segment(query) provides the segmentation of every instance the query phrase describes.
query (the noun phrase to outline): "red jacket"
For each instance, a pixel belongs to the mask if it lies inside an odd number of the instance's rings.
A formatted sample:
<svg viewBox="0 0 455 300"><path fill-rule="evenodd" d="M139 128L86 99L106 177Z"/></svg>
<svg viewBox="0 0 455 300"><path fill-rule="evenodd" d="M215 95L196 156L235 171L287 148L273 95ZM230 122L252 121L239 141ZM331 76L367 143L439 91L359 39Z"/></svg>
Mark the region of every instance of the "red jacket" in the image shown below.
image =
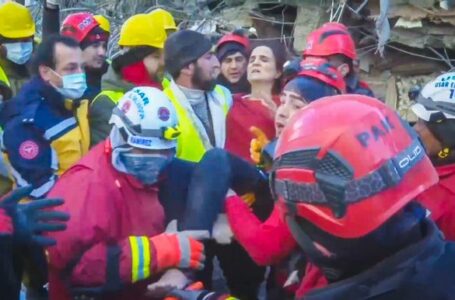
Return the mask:
<svg viewBox="0 0 455 300"><path fill-rule="evenodd" d="M276 264L290 255L297 245L288 227L281 219L279 207L275 206L274 210L268 219L262 223L254 214L243 200L238 197L230 197L226 203L226 211L231 228L238 242L244 247L255 262L260 265L269 265ZM296 294L301 296L313 289L323 287L327 285L327 281L320 270L312 264L308 264L304 277Z"/></svg>
<svg viewBox="0 0 455 300"><path fill-rule="evenodd" d="M419 202L423 204L431 213L430 217L435 221L439 228L444 234L446 239L453 241L455 240L455 164L449 164L451 165L441 166L436 168L439 176L439 182L418 196Z"/></svg>
<svg viewBox="0 0 455 300"><path fill-rule="evenodd" d="M226 211L229 223L236 239L247 251L253 260L260 265L268 265L275 264L287 257L296 248L296 243L286 224L282 221L278 207L275 207L269 218L263 223L257 218L245 202L239 197L233 196L226 200Z"/></svg>
<svg viewBox="0 0 455 300"><path fill-rule="evenodd" d="M108 281L115 287L123 286L121 291L101 299L143 299L144 290L153 271L153 267L144 271L148 264L139 269L137 263L149 260L142 256L138 259L138 253L143 254L140 249L149 250L144 248L135 248L135 239L140 236L150 237L164 232L164 211L158 200L157 188L145 188L131 177L114 169L112 165L109 150L102 142L94 148L78 163L70 169L61 177L48 196L65 199L65 204L57 209L70 213L71 218L67 225L67 230L49 234L57 240L57 246L48 248L49 265L50 300L70 299L67 284L73 288L102 288ZM151 255L150 262L154 262L153 253L147 252ZM145 243L139 237L139 242L141 247ZM119 274L116 281L114 275ZM132 284L139 279L145 279ZM145 273L136 273L141 270Z"/></svg>
<svg viewBox="0 0 455 300"><path fill-rule="evenodd" d="M250 157L250 142L255 136L249 131L250 127L254 126L262 130L269 140L275 138L274 116L274 112L268 108L259 100L251 99L238 93L234 97L233 105L230 110L226 120L227 124L227 135L225 149L231 153L236 155L254 164ZM279 106L279 97L275 96L274 95L273 100Z"/></svg>

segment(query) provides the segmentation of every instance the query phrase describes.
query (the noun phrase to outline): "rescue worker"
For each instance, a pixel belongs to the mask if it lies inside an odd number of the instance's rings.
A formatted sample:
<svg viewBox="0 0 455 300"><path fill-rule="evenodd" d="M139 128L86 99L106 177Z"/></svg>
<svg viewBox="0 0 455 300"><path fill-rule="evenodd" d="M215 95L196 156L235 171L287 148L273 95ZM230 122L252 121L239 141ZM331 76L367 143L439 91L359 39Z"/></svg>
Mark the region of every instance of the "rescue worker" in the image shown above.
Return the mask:
<svg viewBox="0 0 455 300"><path fill-rule="evenodd" d="M226 116L232 103L231 93L225 88L216 84L216 78L220 66L217 58L212 50L212 44L208 38L202 34L191 30L181 30L171 35L167 40L165 46L165 68L173 78L164 91L175 107L179 118L181 133L178 138L177 151L177 158L195 162L200 161L206 151L214 147L224 148L226 136Z"/></svg>
<svg viewBox="0 0 455 300"><path fill-rule="evenodd" d="M55 240L41 235L48 231L60 231L66 228L65 222L69 219L68 215L62 212L56 211L52 212L47 209L58 206L64 202L60 199L45 199L23 204L18 204L19 200L26 198L31 190L30 186L14 190L0 201L0 279L0 294L2 298L14 300L19 299L20 283L18 271L13 263L13 256L14 246L28 244L35 244L43 246L48 246L55 245Z"/></svg>
<svg viewBox="0 0 455 300"><path fill-rule="evenodd" d="M220 154L217 160L220 168L235 178L243 174L243 182L258 182L247 187L252 189L243 189L244 194L254 192L254 197L247 197L240 193L243 197L231 196L225 202L226 213L235 238L247 251L257 264L264 266L275 265L276 277L271 272L273 280L268 286L270 293L273 286L279 286L274 292L278 292L285 282L289 271L287 267L283 271L286 260L297 246L285 223L280 219L277 206L266 220L255 214L251 208L252 203L264 205L264 203L273 202L270 195L267 176L254 174L265 174L245 161ZM345 85L342 75L324 61L320 60L318 65L314 60L310 63L302 64L302 69L297 77L292 80L285 86L281 95L281 102L274 121L278 138L287 123L297 111L312 102L324 97L344 93ZM269 170L272 161L275 141L265 149L263 154L257 148L253 148L252 155L253 160L261 163L263 169ZM202 216L203 211L194 210L190 216L196 220L201 218L209 219L206 214ZM213 199L209 203L199 202L193 205L197 207L214 206ZM267 140L258 148L262 150L268 141L265 135L262 131L263 140ZM280 300L286 298L282 293L280 296L276 295ZM228 185L224 185L225 189L219 193L227 192ZM254 145L258 147L259 141L254 141ZM222 180L218 181L222 184Z"/></svg>
<svg viewBox="0 0 455 300"><path fill-rule="evenodd" d="M251 92L251 88L247 78L247 67L249 59L250 46L250 42L248 38L244 36L242 32L236 31L232 33L226 34L218 41L216 49L216 54L221 66L221 72L218 78L218 84L222 85L228 88L232 94L242 93L240 94L248 94Z"/></svg>
<svg viewBox="0 0 455 300"><path fill-rule="evenodd" d="M452 85L455 83L455 72L449 72L441 75L425 85L416 99L417 103L412 106L412 109L419 119L414 126L422 141L425 146L426 151L437 171L439 176L439 182L425 192L418 196L418 200L431 212L430 216L436 223L448 240L455 240L455 192L454 188L455 184L455 114L451 107L455 105Z"/></svg>
<svg viewBox="0 0 455 300"><path fill-rule="evenodd" d="M148 15L155 19L156 19L160 22L164 29L166 33L166 37L177 31L177 27L174 19L171 13L161 8L157 8L153 10Z"/></svg>
<svg viewBox="0 0 455 300"><path fill-rule="evenodd" d="M310 33L307 37L305 50L303 52L303 58L320 57L326 58L330 64L337 68L340 73L342 73L345 79L347 88L347 93L358 94L370 96L374 95L366 82L360 80L358 75L355 70L354 65L357 60L357 54L354 41L346 26L340 23L332 22L323 25L319 28Z"/></svg>
<svg viewBox="0 0 455 300"><path fill-rule="evenodd" d="M107 46L109 38L109 33L102 29L100 24L91 13L82 12L71 14L65 18L60 31L62 35L70 37L76 40L79 44L82 51L82 56L84 64L87 83L87 88L81 99L86 99L91 100L101 92L101 79L103 75L107 70L109 65L106 60L107 50Z"/></svg>
<svg viewBox="0 0 455 300"><path fill-rule="evenodd" d="M109 135L111 127L108 122L113 109L124 94L136 86L148 86L161 88L160 78L164 64L162 51L166 38L166 34L158 19L145 14L138 14L128 18L122 26L118 43L121 50L112 60L107 72L102 78L101 87L102 92L95 97L90 106L89 118L91 133L91 148L103 140Z"/></svg>
<svg viewBox="0 0 455 300"><path fill-rule="evenodd" d="M109 39L111 32L111 27L110 22L108 18L102 15L95 15L94 17L95 19L98 23L100 27L104 32L104 34L107 34Z"/></svg>
<svg viewBox="0 0 455 300"><path fill-rule="evenodd" d="M298 112L283 131L277 146L271 185L272 191L277 198L283 218L303 252L310 261L320 268L329 282L329 286L311 291L304 296L296 295L297 299L451 299L455 290L453 282L455 266L454 244L444 241L437 227L426 215L426 210L415 201L423 191L436 184L438 177L415 131L390 108L376 99L360 95L341 95L314 102ZM303 163L287 163L297 160Z"/></svg>
<svg viewBox="0 0 455 300"><path fill-rule="evenodd" d="M137 87L125 94L114 109L110 121L113 126L109 138L96 146L77 164L63 175L49 195L53 197L67 197L62 209L72 215L67 231L50 235L58 242L57 246L48 249L50 266L50 299L65 300L73 296L100 297L104 299L146 299L147 284L158 279L158 275L170 268L199 269L204 265L203 244L181 233L163 233L168 217L161 203L166 207L168 200L175 203L185 188L178 188L189 179L180 180L182 173L185 177L192 172L180 170L188 163L173 159L179 132L176 112L167 97L160 90L150 87ZM208 230L193 233L198 237L208 238ZM178 207L174 207L172 213L178 213Z"/></svg>
<svg viewBox="0 0 455 300"><path fill-rule="evenodd" d="M178 139L176 157L188 161L199 162L207 150L214 148L224 148L226 137L226 116L232 103L232 95L226 88L216 84L216 79L220 65L217 58L212 50L212 44L208 38L202 34L191 30L181 30L171 35L167 40L165 46L165 68L173 78L164 91L176 109L180 124L181 133ZM219 245L210 242L206 244L208 261L206 269L200 274L200 278L206 287L211 288L212 274L213 267L212 262L214 254L218 256L231 293L235 296L242 299L251 299L256 297L256 292L263 278L263 273L257 272L255 264L238 263L232 262L232 257L236 257L240 263L241 256L245 258L241 260L246 262L249 258L243 249L237 245Z"/></svg>
<svg viewBox="0 0 455 300"><path fill-rule="evenodd" d="M0 5L0 91L3 99L6 100L16 95L23 85L30 78L26 65L32 56L33 48L33 40L35 33L35 24L31 12L24 6L13 1L10 1Z"/></svg>
<svg viewBox="0 0 455 300"><path fill-rule="evenodd" d="M88 151L89 141L89 132L87 116L88 106L88 100L72 101L81 97L86 88L85 76L81 51L77 42L70 37L54 36L46 39L38 47L34 56L32 71L33 75L32 79L26 83L15 98L5 103L1 122L4 130L3 137L3 147L9 162L10 171L18 187L30 185L34 188L30 195L31 200L45 197L60 175L75 163ZM47 292L42 288L46 281L45 259L41 250L33 246L16 253L32 263L26 262L27 273L31 278L26 292L30 295L44 297Z"/></svg>
<svg viewBox="0 0 455 300"><path fill-rule="evenodd" d="M2 121L4 125L4 148L12 168L12 173L18 186L32 185L34 189L31 193L32 198L40 198L46 195L60 175L75 163L88 151L89 137L89 131L87 118L88 100L74 101L82 96L86 88L85 76L81 51L77 42L69 37L53 36L43 42L37 49L33 63L33 72L34 76L21 90L15 99L7 103L5 117Z"/></svg>

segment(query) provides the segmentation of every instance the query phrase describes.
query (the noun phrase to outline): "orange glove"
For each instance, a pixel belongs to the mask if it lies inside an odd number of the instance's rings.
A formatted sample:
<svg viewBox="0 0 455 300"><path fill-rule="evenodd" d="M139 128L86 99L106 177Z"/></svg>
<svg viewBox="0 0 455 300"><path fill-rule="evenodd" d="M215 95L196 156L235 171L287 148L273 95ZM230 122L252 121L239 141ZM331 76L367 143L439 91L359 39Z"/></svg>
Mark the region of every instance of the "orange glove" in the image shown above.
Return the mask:
<svg viewBox="0 0 455 300"><path fill-rule="evenodd" d="M253 126L248 130L256 137L251 140L250 145L250 156L253 161L257 164L260 164L261 160L261 154L263 149L270 141L262 130L256 127Z"/></svg>
<svg viewBox="0 0 455 300"><path fill-rule="evenodd" d="M199 270L203 269L205 257L204 252L204 246L202 243L191 237L184 232L180 232L178 233L164 233L150 238L150 241L155 251L155 255L151 260L155 259L158 272L171 268L187 268Z"/></svg>

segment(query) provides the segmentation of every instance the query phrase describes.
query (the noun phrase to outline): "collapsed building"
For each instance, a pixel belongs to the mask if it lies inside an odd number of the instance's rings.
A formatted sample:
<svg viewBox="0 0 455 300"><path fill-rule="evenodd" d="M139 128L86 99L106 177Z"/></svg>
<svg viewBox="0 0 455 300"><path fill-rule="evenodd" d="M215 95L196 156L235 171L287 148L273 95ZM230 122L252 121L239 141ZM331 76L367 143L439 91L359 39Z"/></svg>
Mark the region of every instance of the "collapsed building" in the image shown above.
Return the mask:
<svg viewBox="0 0 455 300"><path fill-rule="evenodd" d="M113 31L109 54L115 53L119 29L124 20L132 14L149 11L157 7L162 7L170 11L177 19L181 28L191 28L216 36L235 29L244 28L252 36L259 39L278 39L285 43L291 55L298 55L305 48L305 37L310 32L327 21L338 21L347 25L357 44L361 77L370 84L376 96L398 110L401 115L411 121L415 119L409 108L411 104L407 93L411 87L424 83L438 74L452 69L455 65L455 0L262 0L175 0L171 1L147 0L118 0L114 1L102 0L62 0L62 19L68 14L80 10L87 10L105 15L111 20ZM39 1L29 1L39 24L40 8Z"/></svg>

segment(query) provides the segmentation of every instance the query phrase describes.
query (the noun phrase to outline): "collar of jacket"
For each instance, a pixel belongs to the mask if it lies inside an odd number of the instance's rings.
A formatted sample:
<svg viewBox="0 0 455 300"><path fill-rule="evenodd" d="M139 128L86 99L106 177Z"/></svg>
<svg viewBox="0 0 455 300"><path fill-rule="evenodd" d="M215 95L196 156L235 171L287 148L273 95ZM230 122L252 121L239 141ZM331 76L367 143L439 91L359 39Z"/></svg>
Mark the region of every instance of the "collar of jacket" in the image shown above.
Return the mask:
<svg viewBox="0 0 455 300"><path fill-rule="evenodd" d="M162 86L161 83L151 80L148 72L142 60L141 61L134 63L122 68L121 73L123 79L137 86L148 86L157 88L162 90Z"/></svg>
<svg viewBox="0 0 455 300"><path fill-rule="evenodd" d="M71 109L75 107L75 104L72 104L70 109L68 109L68 105L63 96L53 87L47 83L38 76L34 76L29 82L25 84L17 97L17 101L24 106L23 114L25 119L33 120L35 116L37 110L42 101L46 101L56 112L67 115Z"/></svg>
<svg viewBox="0 0 455 300"><path fill-rule="evenodd" d="M444 252L444 241L440 232L434 223L430 219L425 219L422 225L425 231L425 237L417 243L411 245L379 263L373 267L366 271L353 277L331 284L324 288L317 289L309 293L304 296L304 300L346 299L354 300L367 299L371 299L402 287L399 285L407 278L412 278L413 275L430 267Z"/></svg>

